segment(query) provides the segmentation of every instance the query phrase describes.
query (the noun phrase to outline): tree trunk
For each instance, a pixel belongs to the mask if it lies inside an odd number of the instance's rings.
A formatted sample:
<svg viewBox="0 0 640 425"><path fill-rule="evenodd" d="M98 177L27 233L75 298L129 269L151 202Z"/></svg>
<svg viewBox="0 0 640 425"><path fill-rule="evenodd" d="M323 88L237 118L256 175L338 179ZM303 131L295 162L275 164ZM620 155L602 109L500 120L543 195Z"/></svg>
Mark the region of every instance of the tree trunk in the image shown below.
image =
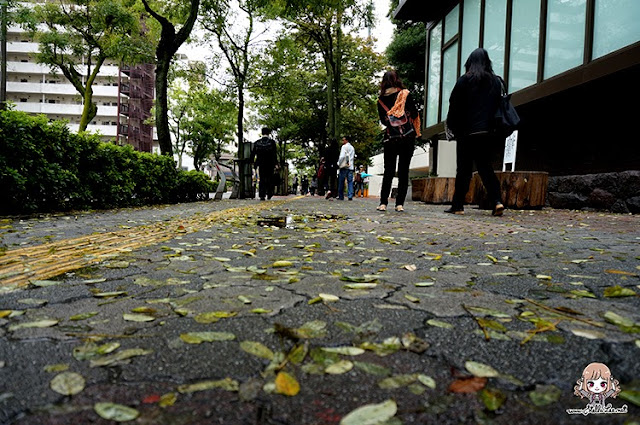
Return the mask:
<svg viewBox="0 0 640 425"><path fill-rule="evenodd" d="M97 114L98 109L96 104L92 100L92 96L93 94L92 89L90 86L85 89L83 102L84 102L83 108L83 112L81 118L79 126L79 132L86 131L88 125L93 119Z"/></svg>
<svg viewBox="0 0 640 425"><path fill-rule="evenodd" d="M172 55L161 55L157 54L157 59L155 85L156 93L156 126L158 137L158 142L162 155L173 156L173 150L170 133L168 114L168 100L167 96L168 78L168 73Z"/></svg>
<svg viewBox="0 0 640 425"><path fill-rule="evenodd" d="M325 56L325 63L327 74L327 97L328 131L328 135L330 140L337 140L336 130L335 111L335 95L333 71L332 61L330 56L332 52L328 52Z"/></svg>
<svg viewBox="0 0 640 425"><path fill-rule="evenodd" d="M85 85L80 92L83 97L84 105L79 127L79 131L85 131L88 125L95 117L98 111L97 104L93 102L93 85L98 75L102 65L104 63L105 57L100 54L92 71L88 77ZM79 80L76 85L80 85L82 84Z"/></svg>
<svg viewBox="0 0 640 425"><path fill-rule="evenodd" d="M191 0L191 6L189 10L189 14L183 26L176 35L174 25L166 18L155 12L150 6L146 0L142 0L145 10L162 26L160 40L156 49L156 77L155 81L156 95L156 127L158 135L158 141L162 155L173 156L173 152L171 140L168 115L167 89L168 81L168 73L172 58L180 47L186 40L193 28L198 12L200 4L200 0Z"/></svg>
<svg viewBox="0 0 640 425"><path fill-rule="evenodd" d="M335 52L333 56L333 60L335 69L333 71L335 98L335 103L334 118L335 122L334 126L335 130L335 139L339 141L342 135L341 124L341 82L342 60L342 17L343 13L341 9L337 16L337 19L335 41Z"/></svg>
<svg viewBox="0 0 640 425"><path fill-rule="evenodd" d="M244 85L243 82L238 79L238 104L237 127L238 152L237 155L239 162L239 178L238 195L239 199L245 199L247 194L246 192L247 186L247 174L251 175L246 169L251 167L244 163L246 159L244 153L243 121L244 109L244 96L243 89Z"/></svg>

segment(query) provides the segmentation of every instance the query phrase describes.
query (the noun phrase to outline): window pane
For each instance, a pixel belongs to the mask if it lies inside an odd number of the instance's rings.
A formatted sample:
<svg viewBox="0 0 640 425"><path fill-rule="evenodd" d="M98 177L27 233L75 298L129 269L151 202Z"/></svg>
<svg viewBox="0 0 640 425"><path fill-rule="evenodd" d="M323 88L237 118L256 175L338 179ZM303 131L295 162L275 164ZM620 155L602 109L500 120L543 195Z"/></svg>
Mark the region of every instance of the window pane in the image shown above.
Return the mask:
<svg viewBox="0 0 640 425"><path fill-rule="evenodd" d="M442 35L442 23L440 23L432 29L430 33L429 61L428 76L428 89L426 110L426 126L431 126L438 123L438 114L440 94L440 75L441 57Z"/></svg>
<svg viewBox="0 0 640 425"><path fill-rule="evenodd" d="M640 41L640 1L636 0L596 0L595 7L594 36L593 59L598 58L621 48L634 43Z"/></svg>
<svg viewBox="0 0 640 425"><path fill-rule="evenodd" d="M504 69L505 44L506 24L506 0L486 0L485 13L485 22L484 47L488 52L492 62L494 72L499 75L504 75Z"/></svg>
<svg viewBox="0 0 640 425"><path fill-rule="evenodd" d="M480 46L479 42L480 24L480 0L470 1L469 0L464 2L463 15L463 20L461 50L461 60L464 65L471 52ZM459 73L464 74L465 70L462 65Z"/></svg>
<svg viewBox="0 0 640 425"><path fill-rule="evenodd" d="M545 53L544 78L548 78L580 65L584 62L584 44L586 13L586 0L549 0L547 18L546 52Z"/></svg>
<svg viewBox="0 0 640 425"><path fill-rule="evenodd" d="M459 25L459 6L455 6L449 14L448 13L445 19L445 34L444 41L447 42L458 33Z"/></svg>
<svg viewBox="0 0 640 425"><path fill-rule="evenodd" d="M457 66L457 61L458 57L457 53L458 49L458 43L456 42L450 46L444 53L443 58L443 76L442 99L443 99L442 106L442 112L441 116L444 120L447 116L449 105L449 98L458 77Z"/></svg>
<svg viewBox="0 0 640 425"><path fill-rule="evenodd" d="M537 79L539 36L540 0L513 0L513 6L512 31L508 87L510 92L514 92L523 88L527 87L536 83Z"/></svg>

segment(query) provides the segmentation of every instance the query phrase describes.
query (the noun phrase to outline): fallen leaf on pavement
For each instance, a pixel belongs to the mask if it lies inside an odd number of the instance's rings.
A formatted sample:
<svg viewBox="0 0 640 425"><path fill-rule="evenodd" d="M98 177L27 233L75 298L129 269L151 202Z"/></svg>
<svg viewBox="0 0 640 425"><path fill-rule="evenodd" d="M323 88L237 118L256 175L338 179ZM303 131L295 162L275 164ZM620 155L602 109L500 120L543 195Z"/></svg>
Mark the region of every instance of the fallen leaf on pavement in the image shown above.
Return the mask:
<svg viewBox="0 0 640 425"><path fill-rule="evenodd" d="M483 388L479 393L479 397L487 409L492 412L498 410L502 405L506 399L506 395L497 389Z"/></svg>
<svg viewBox="0 0 640 425"><path fill-rule="evenodd" d="M481 363L473 361L465 361L465 367L470 373L476 377L487 378L500 376L500 373L492 367L488 365Z"/></svg>
<svg viewBox="0 0 640 425"><path fill-rule="evenodd" d="M297 380L291 375L286 372L282 371L277 374L275 381L276 389L277 393L289 396L294 396L298 394L300 390L300 386Z"/></svg>
<svg viewBox="0 0 640 425"><path fill-rule="evenodd" d="M139 412L135 409L130 407L118 404L106 402L98 403L94 404L94 409L99 416L103 418L108 420L112 420L118 422L123 422L130 421L135 419L139 416Z"/></svg>
<svg viewBox="0 0 640 425"><path fill-rule="evenodd" d="M378 404L368 404L360 407L354 410L342 418L339 425L376 425L384 423L396 415L397 411L397 403L393 400L387 400Z"/></svg>
<svg viewBox="0 0 640 425"><path fill-rule="evenodd" d="M69 396L77 394L81 392L85 387L85 380L82 375L74 372L63 372L53 378L50 383L50 386L52 390L60 394Z"/></svg>
<svg viewBox="0 0 640 425"><path fill-rule="evenodd" d="M451 383L448 389L449 392L458 393L475 393L479 391L484 388L487 382L487 378L479 377L473 377L471 378L459 379Z"/></svg>

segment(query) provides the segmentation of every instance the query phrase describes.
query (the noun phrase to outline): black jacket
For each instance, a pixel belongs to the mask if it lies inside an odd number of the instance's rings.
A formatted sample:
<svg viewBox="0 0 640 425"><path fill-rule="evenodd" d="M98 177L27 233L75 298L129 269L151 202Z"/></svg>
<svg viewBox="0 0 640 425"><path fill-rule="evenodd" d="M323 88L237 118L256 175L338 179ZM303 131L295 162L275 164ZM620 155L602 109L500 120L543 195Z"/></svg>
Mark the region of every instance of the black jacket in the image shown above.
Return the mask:
<svg viewBox="0 0 640 425"><path fill-rule="evenodd" d="M492 128L494 115L497 109L501 93L500 81L497 76L491 79L478 81L465 74L459 78L450 96L447 120L447 124L455 136L462 137L477 132L490 131Z"/></svg>
<svg viewBox="0 0 640 425"><path fill-rule="evenodd" d="M263 166L264 167L274 167L277 162L277 146L275 141L267 136L263 136L262 138L255 142L254 147L252 153L252 161L255 167ZM267 148L262 148L257 145L263 144Z"/></svg>

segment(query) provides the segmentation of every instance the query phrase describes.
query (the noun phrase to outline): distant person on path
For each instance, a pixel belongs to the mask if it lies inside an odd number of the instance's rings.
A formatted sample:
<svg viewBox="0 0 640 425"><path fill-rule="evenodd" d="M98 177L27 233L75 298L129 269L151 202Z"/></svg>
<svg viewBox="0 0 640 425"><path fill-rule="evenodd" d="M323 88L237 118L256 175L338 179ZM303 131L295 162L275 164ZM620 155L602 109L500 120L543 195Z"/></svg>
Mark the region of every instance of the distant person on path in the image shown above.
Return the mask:
<svg viewBox="0 0 640 425"><path fill-rule="evenodd" d="M270 128L264 127L262 130L262 137L255 142L252 156L252 160L254 164L254 168L258 169L259 173L259 196L261 201L272 198L275 184L274 175L278 166L277 163L277 146L275 141L269 137L271 133Z"/></svg>
<svg viewBox="0 0 640 425"><path fill-rule="evenodd" d="M325 154L326 162L326 181L327 193L325 194L325 198L331 200L336 197L337 189L337 163L339 155L339 147L337 141L332 139L330 142Z"/></svg>
<svg viewBox="0 0 640 425"><path fill-rule="evenodd" d="M304 175L301 180L301 195L305 195L308 193L309 187L309 181L307 176L305 175Z"/></svg>
<svg viewBox="0 0 640 425"><path fill-rule="evenodd" d="M416 137L420 135L420 121L419 114L412 97L395 71L387 71L381 80L378 102L378 109L380 121L386 128L384 139L384 172L380 195L380 204L376 209L380 211L386 211L392 183L396 173L396 163L398 176L398 189L395 201L395 210L399 212L405 211L403 206L408 189L410 161L413 155ZM404 125L395 125L402 121Z"/></svg>
<svg viewBox="0 0 640 425"><path fill-rule="evenodd" d="M363 172L364 174L364 166L362 165L361 164L355 172L354 177L354 184L355 188L354 192L354 196L358 197L358 193L360 197L364 197L364 179L362 175Z"/></svg>
<svg viewBox="0 0 640 425"><path fill-rule="evenodd" d="M325 157L321 157L316 174L318 181L318 194L321 196L325 196L327 189L327 172L326 161Z"/></svg>
<svg viewBox="0 0 640 425"><path fill-rule="evenodd" d="M365 192L367 191L369 182L369 177L373 175L371 174L370 174L365 171L364 170L361 174L361 176L363 180L363 188Z"/></svg>
<svg viewBox="0 0 640 425"><path fill-rule="evenodd" d="M493 118L498 106L501 93L501 81L493 72L492 63L486 50L482 48L478 48L471 53L465 64L466 73L457 80L449 99L449 109L447 119L447 125L454 135L456 142L457 168L456 172L455 189L451 207L444 212L454 214L464 214L464 200L469 187L472 174L473 162L475 162L478 172L494 206L492 215L499 216L503 215L504 207L501 201L500 184L494 172L491 162L493 154L492 147L497 145L495 137L491 132Z"/></svg>
<svg viewBox="0 0 640 425"><path fill-rule="evenodd" d="M310 195L314 197L318 189L318 179L317 175L313 175L315 176L312 176L310 186Z"/></svg>
<svg viewBox="0 0 640 425"><path fill-rule="evenodd" d="M338 200L344 200L345 178L347 182L347 190L348 200L352 200L354 193L353 179L354 177L354 168L355 150L349 141L347 137L342 137L342 145L337 163L339 168L338 187Z"/></svg>

